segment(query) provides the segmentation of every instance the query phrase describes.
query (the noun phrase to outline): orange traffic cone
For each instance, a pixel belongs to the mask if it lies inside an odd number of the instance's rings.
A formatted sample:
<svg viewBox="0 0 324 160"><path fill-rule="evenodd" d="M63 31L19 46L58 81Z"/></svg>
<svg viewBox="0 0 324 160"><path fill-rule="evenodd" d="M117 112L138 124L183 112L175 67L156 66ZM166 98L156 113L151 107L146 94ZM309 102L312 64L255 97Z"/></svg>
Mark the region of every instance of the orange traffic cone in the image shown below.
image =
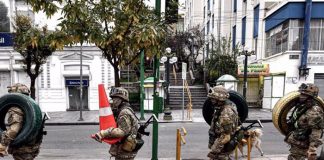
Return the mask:
<svg viewBox="0 0 324 160"><path fill-rule="evenodd" d="M100 84L98 85L99 101L99 120L100 130L104 130L112 127L116 128L117 127L111 107L104 88L104 84ZM105 138L101 140L109 144L113 144L121 140L121 138Z"/></svg>

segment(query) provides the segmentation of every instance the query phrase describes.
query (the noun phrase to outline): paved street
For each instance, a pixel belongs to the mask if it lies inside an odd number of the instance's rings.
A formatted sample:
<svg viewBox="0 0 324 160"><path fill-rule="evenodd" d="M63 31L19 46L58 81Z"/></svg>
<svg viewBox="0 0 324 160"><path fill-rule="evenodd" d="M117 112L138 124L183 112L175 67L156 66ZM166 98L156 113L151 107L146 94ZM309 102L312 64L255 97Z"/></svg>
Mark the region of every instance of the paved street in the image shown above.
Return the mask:
<svg viewBox="0 0 324 160"><path fill-rule="evenodd" d="M100 144L89 138L90 134L95 132L98 130L98 126L94 125L76 125L72 126L47 126L48 135L44 139L42 146L41 152L37 159L70 159L68 160L77 159L106 159L109 157L108 150L109 146L105 144ZM206 156L208 152L207 146L208 138L207 132L209 127L206 123L200 123L163 123L159 125L159 159L175 159L176 129L183 126L187 129L188 134L185 138L187 142L182 148L182 155L183 159L207 159ZM288 152L288 148L286 144L282 142L283 138L272 125L272 123L264 123L264 133L262 147L265 153L264 157L259 156L259 154L255 149L252 151L253 159L258 160L267 160L271 157L276 160L285 159L287 158L283 158ZM148 137L144 137L145 143L143 148L139 152L137 159L150 159L151 155L152 141L152 136ZM151 126L148 129L149 132L151 130Z"/></svg>

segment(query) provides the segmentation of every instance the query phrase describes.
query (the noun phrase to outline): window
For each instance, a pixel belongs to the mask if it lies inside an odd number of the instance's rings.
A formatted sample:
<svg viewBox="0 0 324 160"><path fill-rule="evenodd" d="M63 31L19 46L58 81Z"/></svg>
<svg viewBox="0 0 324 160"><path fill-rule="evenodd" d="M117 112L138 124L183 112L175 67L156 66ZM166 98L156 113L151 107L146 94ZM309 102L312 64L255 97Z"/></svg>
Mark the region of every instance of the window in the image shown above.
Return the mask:
<svg viewBox="0 0 324 160"><path fill-rule="evenodd" d="M320 46L320 38L321 24L321 20L312 20L310 25L309 42L309 48L307 49L312 50L319 50Z"/></svg>
<svg viewBox="0 0 324 160"><path fill-rule="evenodd" d="M233 35L232 46L233 51L235 49L236 45L236 26L233 26L232 30L234 31L232 31Z"/></svg>
<svg viewBox="0 0 324 160"><path fill-rule="evenodd" d="M245 45L245 41L246 27L246 18L245 16L242 20L242 37L241 41L242 45Z"/></svg>
<svg viewBox="0 0 324 160"><path fill-rule="evenodd" d="M245 16L246 16L247 9L247 5L246 1L243 1L242 6L242 15Z"/></svg>
<svg viewBox="0 0 324 160"><path fill-rule="evenodd" d="M254 8L254 16L253 31L253 38L254 38L258 37L258 33L259 21L259 4L258 6Z"/></svg>
<svg viewBox="0 0 324 160"><path fill-rule="evenodd" d="M236 12L237 10L237 0L233 0L233 12Z"/></svg>
<svg viewBox="0 0 324 160"><path fill-rule="evenodd" d="M304 22L303 20L295 19L290 19L292 20L288 20L281 25L271 30L266 33L266 57L289 50L297 51L301 51L303 46L304 26ZM309 45L308 50L314 50L312 51L320 50L324 50L324 24L323 19L312 19L311 22L310 26L309 41Z"/></svg>
<svg viewBox="0 0 324 160"><path fill-rule="evenodd" d="M265 57L268 57L278 53L284 52L288 50L288 36L289 30L288 25L289 27L289 21L287 21L285 22L279 26L267 32L266 37L266 52Z"/></svg>
<svg viewBox="0 0 324 160"><path fill-rule="evenodd" d="M320 50L324 50L324 20L321 21L321 26L322 26L320 30L321 34L320 32L320 39L319 37L320 41L319 43L320 45Z"/></svg>
<svg viewBox="0 0 324 160"><path fill-rule="evenodd" d="M214 29L214 13L212 16L212 29Z"/></svg>
<svg viewBox="0 0 324 160"><path fill-rule="evenodd" d="M65 65L64 68L65 71L76 71L80 70L80 65ZM86 71L90 70L89 69L89 65L82 65L82 69Z"/></svg>
<svg viewBox="0 0 324 160"><path fill-rule="evenodd" d="M290 20L289 33L289 44L288 49L291 50L301 50L302 44L303 34L304 30L303 29L304 25L303 21L299 20Z"/></svg>
<svg viewBox="0 0 324 160"><path fill-rule="evenodd" d="M207 0L208 11L210 11L210 0Z"/></svg>
<svg viewBox="0 0 324 160"><path fill-rule="evenodd" d="M258 39L256 37L254 40L254 49L255 53L259 52L258 51ZM256 55L257 55L258 54L256 54Z"/></svg>
<svg viewBox="0 0 324 160"><path fill-rule="evenodd" d="M207 34L209 34L210 30L210 21L208 21L207 24Z"/></svg>

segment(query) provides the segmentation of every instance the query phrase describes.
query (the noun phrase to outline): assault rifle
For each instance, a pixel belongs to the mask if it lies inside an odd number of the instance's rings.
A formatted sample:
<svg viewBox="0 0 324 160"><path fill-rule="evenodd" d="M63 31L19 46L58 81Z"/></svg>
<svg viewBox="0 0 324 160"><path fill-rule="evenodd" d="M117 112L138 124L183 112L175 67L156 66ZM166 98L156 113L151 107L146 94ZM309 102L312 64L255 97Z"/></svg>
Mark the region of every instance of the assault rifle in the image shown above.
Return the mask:
<svg viewBox="0 0 324 160"><path fill-rule="evenodd" d="M146 132L145 130L148 126L149 124L153 122L153 119L155 119L158 123L159 121L155 115L153 114L146 122L142 122L138 123L140 124L139 130L138 128L138 133L148 136L150 135L150 132Z"/></svg>
<svg viewBox="0 0 324 160"><path fill-rule="evenodd" d="M258 127L263 128L263 126L260 120L255 120L255 121L250 124L251 125L245 126L247 127L242 126L240 130L246 131L254 127ZM255 124L258 124L258 126L255 126Z"/></svg>
<svg viewBox="0 0 324 160"><path fill-rule="evenodd" d="M39 141L42 140L43 135L47 135L47 131L44 130L45 126L45 121L50 119L50 118L47 112L44 112L44 115L42 121L41 127L39 132L37 136L37 140Z"/></svg>

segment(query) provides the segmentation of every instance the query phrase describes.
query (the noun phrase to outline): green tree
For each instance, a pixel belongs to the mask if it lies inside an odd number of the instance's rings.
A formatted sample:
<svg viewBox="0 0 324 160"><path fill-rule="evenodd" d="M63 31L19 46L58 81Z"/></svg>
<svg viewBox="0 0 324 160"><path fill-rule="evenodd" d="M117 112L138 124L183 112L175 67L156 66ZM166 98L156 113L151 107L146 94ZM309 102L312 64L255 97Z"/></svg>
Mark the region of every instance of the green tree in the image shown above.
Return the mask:
<svg viewBox="0 0 324 160"><path fill-rule="evenodd" d="M187 31L173 34L172 32L167 32L170 33L167 37L167 46L171 48L174 52L175 50L176 56L180 59L177 61L182 62L189 62L189 58L192 57L192 58L195 62L198 56L201 52L201 50L205 44L204 35L203 31L201 31L199 26L196 26ZM191 66L189 67L194 67L192 66Z"/></svg>
<svg viewBox="0 0 324 160"><path fill-rule="evenodd" d="M70 39L74 42L88 41L95 44L102 52L103 57L105 57L114 68L115 80L115 85L120 87L120 80L119 71L122 66L130 64L139 58L140 50L144 49L146 56L151 56L155 54L159 54L163 46L165 31L165 26L159 17L155 15L153 11L141 0L104 0L96 1L90 0L68 1L67 5L63 4L61 0L52 2L33 0L27 0L27 2L33 6L33 10L36 11L44 10L47 15L50 16L56 12L60 5L65 5L62 11L64 16L61 19L62 21L60 25L63 32L70 33L71 37ZM75 21L83 25L74 26ZM81 31L75 28L81 27ZM72 14L68 12L74 12L77 14Z"/></svg>
<svg viewBox="0 0 324 160"><path fill-rule="evenodd" d="M8 12L8 8L6 6L3 2L0 2L0 32L10 32L10 26L9 17L7 16Z"/></svg>
<svg viewBox="0 0 324 160"><path fill-rule="evenodd" d="M40 29L40 28L33 27L30 17L19 15L15 19L15 24L14 49L19 53L20 53L23 58L24 69L30 78L31 84L30 83L31 97L35 100L35 81L36 79L42 71L41 67L46 61L49 56L51 56L54 51L59 48L63 49L63 44L64 34L58 31L54 32L49 32L46 26Z"/></svg>
<svg viewBox="0 0 324 160"><path fill-rule="evenodd" d="M178 17L179 17L178 13L178 9L179 3L178 5L178 0L166 0L165 19L166 23L169 24L175 23L178 22Z"/></svg>
<svg viewBox="0 0 324 160"><path fill-rule="evenodd" d="M238 67L236 60L237 56L239 53L239 44L238 44L233 48L235 49L231 49L231 39L229 38L227 39L224 37L221 38L220 42L216 41L214 37L212 37L213 39L214 44L212 46L215 48L212 48L210 55L209 53L209 58L206 62L206 70L208 71L207 78L209 82L213 83L221 76L225 74L229 74L235 76L237 75L237 71Z"/></svg>

